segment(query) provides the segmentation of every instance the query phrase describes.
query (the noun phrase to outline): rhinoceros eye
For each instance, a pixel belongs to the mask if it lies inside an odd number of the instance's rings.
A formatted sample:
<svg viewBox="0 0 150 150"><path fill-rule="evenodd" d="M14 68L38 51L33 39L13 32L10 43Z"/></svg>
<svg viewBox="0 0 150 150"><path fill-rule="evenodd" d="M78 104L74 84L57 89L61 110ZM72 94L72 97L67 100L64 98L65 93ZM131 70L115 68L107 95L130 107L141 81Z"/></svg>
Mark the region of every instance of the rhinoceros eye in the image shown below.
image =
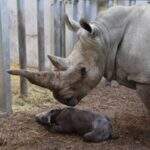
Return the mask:
<svg viewBox="0 0 150 150"><path fill-rule="evenodd" d="M81 71L81 76L84 77L86 76L86 68L84 67L82 67L80 71Z"/></svg>

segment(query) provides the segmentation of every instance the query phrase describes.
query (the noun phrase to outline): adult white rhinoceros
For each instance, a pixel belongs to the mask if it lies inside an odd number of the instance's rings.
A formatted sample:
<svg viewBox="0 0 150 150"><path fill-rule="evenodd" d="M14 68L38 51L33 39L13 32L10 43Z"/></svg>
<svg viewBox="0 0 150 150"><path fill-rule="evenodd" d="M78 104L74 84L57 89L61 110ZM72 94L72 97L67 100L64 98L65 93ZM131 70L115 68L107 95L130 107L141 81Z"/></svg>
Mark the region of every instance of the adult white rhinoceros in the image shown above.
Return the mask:
<svg viewBox="0 0 150 150"><path fill-rule="evenodd" d="M136 90L139 95L147 108L150 112L150 6L137 6L127 7L119 6L117 7L113 7L104 12L99 15L95 21L89 23L85 20L81 19L79 23L72 20L65 16L66 23L71 30L77 33L78 37L78 40L73 49L72 53L66 58L60 58L53 56L49 56L49 58L56 69L52 71L48 72L38 72L38 73L21 70L12 70L8 71L10 74L23 76L27 78L31 83L47 88L53 91L54 97L60 102L69 106L73 106L77 105L80 100L89 93L89 91L95 87L100 81L103 75L109 81L113 80L117 80L120 84Z"/></svg>

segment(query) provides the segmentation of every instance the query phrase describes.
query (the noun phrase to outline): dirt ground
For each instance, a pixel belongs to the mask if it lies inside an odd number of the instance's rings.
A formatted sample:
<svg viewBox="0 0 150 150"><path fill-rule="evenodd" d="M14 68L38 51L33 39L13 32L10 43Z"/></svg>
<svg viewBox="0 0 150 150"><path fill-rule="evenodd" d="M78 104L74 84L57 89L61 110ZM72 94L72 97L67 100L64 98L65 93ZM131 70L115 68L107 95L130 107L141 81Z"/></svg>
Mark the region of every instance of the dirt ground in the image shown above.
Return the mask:
<svg viewBox="0 0 150 150"><path fill-rule="evenodd" d="M23 99L19 97L18 80L14 80L12 85L13 89L13 109L14 113L10 116L0 121L0 150L150 150L150 117L148 117L146 110L134 91L124 87L120 86L106 87L102 84L98 85L87 97L85 97L77 107L77 108L89 110L106 114L112 119L114 131L114 135L120 136L117 140L112 140L99 143L87 143L83 142L82 137L75 135L66 135L51 133L41 126L36 123L34 119L35 114L49 109L61 107L66 107L59 103L54 100L50 92L42 89L36 86L29 84L29 97Z"/></svg>

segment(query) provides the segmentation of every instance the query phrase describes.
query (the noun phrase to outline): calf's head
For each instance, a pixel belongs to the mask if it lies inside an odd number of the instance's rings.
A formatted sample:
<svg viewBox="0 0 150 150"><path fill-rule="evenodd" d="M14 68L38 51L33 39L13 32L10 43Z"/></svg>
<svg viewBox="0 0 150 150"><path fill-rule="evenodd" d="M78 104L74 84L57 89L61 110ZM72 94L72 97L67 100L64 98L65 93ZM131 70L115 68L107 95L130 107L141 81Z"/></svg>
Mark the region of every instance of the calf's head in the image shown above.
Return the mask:
<svg viewBox="0 0 150 150"><path fill-rule="evenodd" d="M50 89L53 93L54 97L60 102L64 104L69 106L73 106L77 105L82 98L87 95L89 91L95 87L99 82L104 72L106 58L105 49L106 42L105 40L103 31L99 29L95 24L89 23L82 18L79 23L72 20L65 16L65 21L68 27L74 32L76 32L78 39L74 46L74 47L70 55L66 58L62 58L54 56L49 55L48 57L54 66L54 70L50 70L49 72L38 72L38 73L21 70L10 70L8 71L10 74L23 76L28 79L31 83Z"/></svg>
<svg viewBox="0 0 150 150"><path fill-rule="evenodd" d="M50 126L54 124L56 124L56 119L59 114L60 114L62 110L60 109L54 109L52 110L47 112L43 112L37 115L36 116L35 118L37 122L43 125Z"/></svg>

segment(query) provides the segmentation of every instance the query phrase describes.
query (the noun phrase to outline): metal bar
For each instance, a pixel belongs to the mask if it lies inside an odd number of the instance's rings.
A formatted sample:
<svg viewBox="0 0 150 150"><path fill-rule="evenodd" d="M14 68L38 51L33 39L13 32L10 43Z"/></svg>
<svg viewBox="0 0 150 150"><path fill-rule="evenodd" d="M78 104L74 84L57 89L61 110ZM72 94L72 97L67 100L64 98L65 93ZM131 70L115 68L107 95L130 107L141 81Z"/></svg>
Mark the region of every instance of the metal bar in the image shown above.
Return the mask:
<svg viewBox="0 0 150 150"><path fill-rule="evenodd" d="M10 67L10 49L9 28L9 17L7 3L9 1L4 0L0 0L0 116L2 116L10 114L12 112L11 101L11 91L10 80L10 76L7 74L6 69L7 71Z"/></svg>
<svg viewBox="0 0 150 150"><path fill-rule="evenodd" d="M24 2L26 1L22 0L17 0L17 4L18 18L18 33L19 49L19 57L20 69L26 69L27 67L26 51L26 35L25 31L26 33L25 28L25 6ZM21 77L20 78L20 96L27 96L28 92L27 84L27 80L25 78Z"/></svg>
<svg viewBox="0 0 150 150"><path fill-rule="evenodd" d="M44 35L45 37L44 30L44 0L37 0L37 18L38 22L37 26L38 30L38 63L39 71L44 71L45 69L45 40Z"/></svg>

